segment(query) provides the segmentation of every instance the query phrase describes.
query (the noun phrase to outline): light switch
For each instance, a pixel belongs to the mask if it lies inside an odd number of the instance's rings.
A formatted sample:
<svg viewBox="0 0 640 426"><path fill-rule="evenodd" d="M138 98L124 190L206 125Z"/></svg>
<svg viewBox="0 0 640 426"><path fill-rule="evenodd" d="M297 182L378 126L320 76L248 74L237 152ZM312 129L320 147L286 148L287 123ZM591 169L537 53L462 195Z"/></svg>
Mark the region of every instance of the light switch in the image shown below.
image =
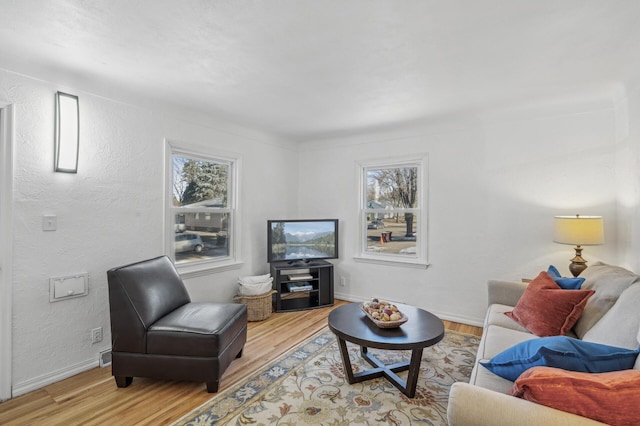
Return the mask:
<svg viewBox="0 0 640 426"><path fill-rule="evenodd" d="M43 215L43 221L42 228L43 226L43 231L55 231L57 228L57 216L55 215Z"/></svg>

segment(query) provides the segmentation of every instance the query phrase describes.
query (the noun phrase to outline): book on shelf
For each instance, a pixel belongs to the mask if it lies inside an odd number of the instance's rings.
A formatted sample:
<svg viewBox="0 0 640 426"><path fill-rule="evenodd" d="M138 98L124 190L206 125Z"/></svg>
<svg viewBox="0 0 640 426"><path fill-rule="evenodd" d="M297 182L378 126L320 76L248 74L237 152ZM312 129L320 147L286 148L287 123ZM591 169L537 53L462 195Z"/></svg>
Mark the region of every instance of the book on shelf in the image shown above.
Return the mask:
<svg viewBox="0 0 640 426"><path fill-rule="evenodd" d="M313 286L308 282L304 282L300 283L287 283L287 287L290 293L291 292L300 292L309 291L313 290Z"/></svg>

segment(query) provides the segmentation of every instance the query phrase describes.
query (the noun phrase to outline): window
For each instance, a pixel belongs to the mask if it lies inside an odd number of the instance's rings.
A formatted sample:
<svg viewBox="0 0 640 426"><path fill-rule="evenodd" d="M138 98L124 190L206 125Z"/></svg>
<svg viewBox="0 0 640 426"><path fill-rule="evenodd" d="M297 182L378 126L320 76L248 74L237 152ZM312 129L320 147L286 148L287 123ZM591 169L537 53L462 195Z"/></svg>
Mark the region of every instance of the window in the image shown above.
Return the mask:
<svg viewBox="0 0 640 426"><path fill-rule="evenodd" d="M168 219L169 229L167 241L167 251L181 271L190 270L195 266L202 270L236 263L235 255L237 247L236 200L235 192L237 160L219 157L212 157L186 152L169 145L170 156L170 171L171 181L168 190Z"/></svg>
<svg viewBox="0 0 640 426"><path fill-rule="evenodd" d="M360 209L361 237L361 252L357 259L378 262L388 262L423 267L427 267L426 244L426 186L426 156L418 158L393 161L378 162L360 165L361 186Z"/></svg>

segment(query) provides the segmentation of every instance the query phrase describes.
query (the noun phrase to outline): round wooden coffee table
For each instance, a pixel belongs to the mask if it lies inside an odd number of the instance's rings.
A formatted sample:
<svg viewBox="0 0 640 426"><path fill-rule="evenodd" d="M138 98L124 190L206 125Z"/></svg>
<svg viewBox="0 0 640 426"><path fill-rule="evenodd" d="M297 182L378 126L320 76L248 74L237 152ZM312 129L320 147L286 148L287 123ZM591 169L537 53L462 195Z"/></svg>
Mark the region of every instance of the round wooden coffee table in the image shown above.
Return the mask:
<svg viewBox="0 0 640 426"><path fill-rule="evenodd" d="M381 328L375 325L366 315L361 308L361 303L353 303L336 308L330 312L328 319L328 326L336 335L340 349L341 356L349 384L384 376L395 386L409 398L413 398L415 394L423 349L439 342L444 336L444 326L442 321L434 315L424 310L408 305L396 304L397 308L408 317L408 321L397 328ZM388 350L411 350L411 360L389 365L385 365L368 352L368 348L374 348ZM375 368L354 374L347 350L346 341L359 345L362 358ZM408 370L408 374L406 382L395 373Z"/></svg>

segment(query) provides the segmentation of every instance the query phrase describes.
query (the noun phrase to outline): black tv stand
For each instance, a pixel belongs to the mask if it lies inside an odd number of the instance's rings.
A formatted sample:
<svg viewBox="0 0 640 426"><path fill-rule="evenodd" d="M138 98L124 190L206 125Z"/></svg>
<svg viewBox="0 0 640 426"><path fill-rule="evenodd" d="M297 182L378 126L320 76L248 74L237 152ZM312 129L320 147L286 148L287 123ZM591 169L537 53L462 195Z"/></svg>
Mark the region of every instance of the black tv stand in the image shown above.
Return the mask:
<svg viewBox="0 0 640 426"><path fill-rule="evenodd" d="M303 267L314 266L318 264L328 263L327 262L323 260L313 259L303 259L301 260L296 260L290 261L289 260L288 265L292 267Z"/></svg>
<svg viewBox="0 0 640 426"><path fill-rule="evenodd" d="M274 306L276 312L302 310L334 305L334 289L333 264L321 259L314 260L273 262L270 267L273 284L273 289L277 291L274 295Z"/></svg>

